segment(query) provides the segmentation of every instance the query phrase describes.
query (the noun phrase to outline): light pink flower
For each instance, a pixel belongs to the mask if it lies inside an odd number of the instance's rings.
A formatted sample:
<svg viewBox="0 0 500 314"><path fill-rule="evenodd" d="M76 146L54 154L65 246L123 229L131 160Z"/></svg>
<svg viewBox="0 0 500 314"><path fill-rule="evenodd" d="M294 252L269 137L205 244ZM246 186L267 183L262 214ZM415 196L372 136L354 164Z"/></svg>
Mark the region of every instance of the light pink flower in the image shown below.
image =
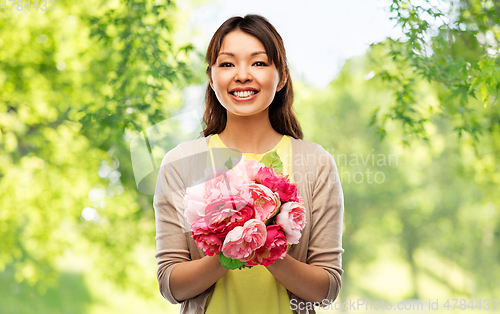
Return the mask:
<svg viewBox="0 0 500 314"><path fill-rule="evenodd" d="M193 239L197 244L206 254L210 256L217 255L220 253L223 242L223 239L217 236L209 230L208 226L203 219L200 219L191 225L192 235Z"/></svg>
<svg viewBox="0 0 500 314"><path fill-rule="evenodd" d="M306 222L305 207L301 203L295 202L288 202L281 205L280 209L280 213L276 217L276 223L282 227L284 231L289 244L297 244L299 241L301 235L300 231L305 227Z"/></svg>
<svg viewBox="0 0 500 314"><path fill-rule="evenodd" d="M281 204L278 194L272 191L267 187L261 184L253 183L248 184L244 184L240 187L239 194L245 200L254 207L256 213L255 218L260 220L264 222L272 216Z"/></svg>
<svg viewBox="0 0 500 314"><path fill-rule="evenodd" d="M188 224L192 224L200 218L204 217L207 204L205 200L205 187L204 182L199 182L186 189L186 194L184 198L184 204L185 208L184 215L186 216Z"/></svg>
<svg viewBox="0 0 500 314"><path fill-rule="evenodd" d="M252 206L247 203L244 199L236 195L234 196L225 196L213 201L207 205L205 212L204 220L209 229L219 237L223 237L230 231L237 226L242 226L247 221L255 217L255 211Z"/></svg>
<svg viewBox="0 0 500 314"><path fill-rule="evenodd" d="M272 190L273 192L277 192L279 195L282 203L290 201L298 201L297 192L297 186L289 181L288 176L281 173L277 173L273 168L262 167L264 168L260 168L256 175L255 180L256 182L264 185Z"/></svg>
<svg viewBox="0 0 500 314"><path fill-rule="evenodd" d="M246 160L246 157L247 156L243 155L241 161L232 169L236 174L242 178L245 184L253 183L255 180L256 174L258 173L259 169L265 166L264 164L254 159ZM237 159L236 162L238 162Z"/></svg>
<svg viewBox="0 0 500 314"><path fill-rule="evenodd" d="M227 170L227 168L223 167L225 170L221 169L217 170L216 176L210 175L205 183L205 194L204 192L205 201L207 204L223 196L227 196L236 195L239 188L244 182L242 178L241 178L231 170ZM223 172L222 175L218 173Z"/></svg>
<svg viewBox="0 0 500 314"><path fill-rule="evenodd" d="M253 257L254 251L264 245L266 241L267 233L265 224L261 221L254 219L250 219L242 226L236 227L227 234L222 247L222 252L225 256L233 259L237 259L241 261L247 262Z"/></svg>
<svg viewBox="0 0 500 314"><path fill-rule="evenodd" d="M278 259L283 259L286 255L287 239L280 225L271 225L267 227L267 236L265 244L260 248L256 250L254 255L252 259L247 263L250 265L259 265L267 266L273 263Z"/></svg>
<svg viewBox="0 0 500 314"><path fill-rule="evenodd" d="M186 189L186 194L183 200L185 208L184 214L186 217L189 224L193 223L200 218L204 217L207 204L223 196L227 196L236 195L238 192L238 188L243 184L244 180L237 175L233 171L229 171L225 166L216 166L214 167L209 167L205 169L205 176Z"/></svg>

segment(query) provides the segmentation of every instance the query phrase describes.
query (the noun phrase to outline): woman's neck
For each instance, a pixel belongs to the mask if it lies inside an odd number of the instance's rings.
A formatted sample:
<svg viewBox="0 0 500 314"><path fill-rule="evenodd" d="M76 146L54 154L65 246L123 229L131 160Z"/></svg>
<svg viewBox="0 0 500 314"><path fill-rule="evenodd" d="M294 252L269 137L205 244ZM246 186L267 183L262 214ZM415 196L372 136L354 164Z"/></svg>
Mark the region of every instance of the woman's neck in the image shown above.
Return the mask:
<svg viewBox="0 0 500 314"><path fill-rule="evenodd" d="M250 153L259 154L267 152L275 147L283 137L283 135L274 130L269 120L267 110L263 112L266 118L262 118L263 115L245 116L228 115L228 117L225 129L219 134L221 141L229 148L235 149L243 153Z"/></svg>

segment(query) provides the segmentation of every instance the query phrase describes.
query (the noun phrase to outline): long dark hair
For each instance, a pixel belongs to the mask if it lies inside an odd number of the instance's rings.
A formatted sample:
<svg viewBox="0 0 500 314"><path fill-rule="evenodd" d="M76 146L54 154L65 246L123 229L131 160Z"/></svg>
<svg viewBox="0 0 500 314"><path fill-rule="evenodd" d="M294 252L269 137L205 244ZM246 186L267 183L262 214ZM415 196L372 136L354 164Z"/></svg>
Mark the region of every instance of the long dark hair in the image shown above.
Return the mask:
<svg viewBox="0 0 500 314"><path fill-rule="evenodd" d="M261 41L270 60L275 64L278 71L281 83L286 79L285 85L275 96L269 107L269 117L271 125L278 133L291 136L297 139L303 139L303 135L301 127L293 111L293 89L292 82L287 64L286 54L283 41L281 37L274 27L267 19L262 16L254 14L249 14L244 17L236 16L230 18L223 23L214 34L209 44L206 55L206 61L208 65L206 72L209 78L211 78L211 69L217 58L224 38L227 34L235 30L240 30L255 37ZM206 106L203 121L206 127L202 132L203 136L221 133L225 128L227 120L227 111L220 103L209 83L205 95L205 100Z"/></svg>

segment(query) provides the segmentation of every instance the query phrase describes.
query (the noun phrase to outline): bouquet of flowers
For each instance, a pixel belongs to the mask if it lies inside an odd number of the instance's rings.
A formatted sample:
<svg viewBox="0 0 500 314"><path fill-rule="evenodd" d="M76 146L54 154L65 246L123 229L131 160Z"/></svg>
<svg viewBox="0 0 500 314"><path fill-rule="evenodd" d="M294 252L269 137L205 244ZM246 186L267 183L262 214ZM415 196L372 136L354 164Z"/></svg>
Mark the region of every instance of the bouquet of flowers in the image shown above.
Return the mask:
<svg viewBox="0 0 500 314"><path fill-rule="evenodd" d="M206 169L204 177L187 188L184 200L186 218L191 227L193 240L208 255L218 254L222 265L229 269L262 265L267 266L285 257L288 245L297 244L306 223L304 201L297 193L297 186L289 181L288 175L282 175L282 163L277 153L273 151L265 154L260 162L254 159L246 161L244 154L240 161L236 158L229 158L225 165Z"/></svg>

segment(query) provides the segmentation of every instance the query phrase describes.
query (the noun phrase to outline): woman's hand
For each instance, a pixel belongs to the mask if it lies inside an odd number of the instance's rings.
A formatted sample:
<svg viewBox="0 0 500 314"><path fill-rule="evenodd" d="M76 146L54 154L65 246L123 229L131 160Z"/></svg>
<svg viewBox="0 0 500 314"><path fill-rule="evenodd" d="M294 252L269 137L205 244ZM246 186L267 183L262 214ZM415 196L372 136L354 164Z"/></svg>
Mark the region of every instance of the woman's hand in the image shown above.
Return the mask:
<svg viewBox="0 0 500 314"><path fill-rule="evenodd" d="M172 294L177 301L182 302L182 301L196 296L208 289L211 286L219 279L226 274L228 270L221 265L217 254L213 256L206 256L200 259L181 263L174 266L170 275L170 287Z"/></svg>
<svg viewBox="0 0 500 314"><path fill-rule="evenodd" d="M314 302L320 302L327 297L329 291L330 281L328 274L325 270L320 267L304 263L297 260L287 254L283 259L279 259L267 267L268 270L284 287L297 296L307 301Z"/></svg>

